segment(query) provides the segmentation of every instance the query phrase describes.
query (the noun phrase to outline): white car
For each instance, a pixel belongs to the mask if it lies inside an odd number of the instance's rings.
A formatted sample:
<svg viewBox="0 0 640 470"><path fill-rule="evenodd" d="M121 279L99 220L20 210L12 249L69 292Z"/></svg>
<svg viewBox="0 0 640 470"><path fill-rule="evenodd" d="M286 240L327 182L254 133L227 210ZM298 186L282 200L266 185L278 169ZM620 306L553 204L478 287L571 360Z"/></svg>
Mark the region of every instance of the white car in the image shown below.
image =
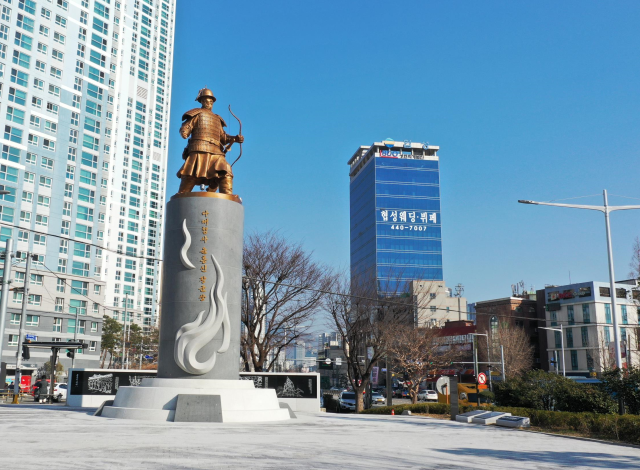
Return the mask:
<svg viewBox="0 0 640 470"><path fill-rule="evenodd" d="M340 394L339 403L339 412L351 411L355 411L356 406L355 399L356 401L355 392L349 392L345 391Z"/></svg>
<svg viewBox="0 0 640 470"><path fill-rule="evenodd" d="M418 401L426 401L437 402L438 400L438 395L436 391L432 390L420 390L417 397Z"/></svg>
<svg viewBox="0 0 640 470"><path fill-rule="evenodd" d="M379 393L375 392L372 392L371 396L371 400L373 404L384 404L386 403L386 399Z"/></svg>
<svg viewBox="0 0 640 470"><path fill-rule="evenodd" d="M53 398L54 401L66 400L67 396L67 383L56 383L54 387Z"/></svg>

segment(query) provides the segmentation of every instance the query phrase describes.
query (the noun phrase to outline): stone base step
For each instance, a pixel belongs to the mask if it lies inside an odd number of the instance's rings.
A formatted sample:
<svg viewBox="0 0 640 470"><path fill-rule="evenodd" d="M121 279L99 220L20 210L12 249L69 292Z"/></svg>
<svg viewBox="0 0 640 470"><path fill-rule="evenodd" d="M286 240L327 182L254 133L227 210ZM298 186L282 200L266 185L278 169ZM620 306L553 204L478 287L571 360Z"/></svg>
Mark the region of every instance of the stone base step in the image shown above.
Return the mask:
<svg viewBox="0 0 640 470"><path fill-rule="evenodd" d="M274 389L254 389L252 381L233 381L181 379L144 379L140 387L120 387L115 398L112 406L105 406L102 412L102 417L125 419L136 419L152 421L174 421L179 396L190 395L211 396L219 396L219 401L216 422L255 422L282 421L290 419L289 410L281 408Z"/></svg>

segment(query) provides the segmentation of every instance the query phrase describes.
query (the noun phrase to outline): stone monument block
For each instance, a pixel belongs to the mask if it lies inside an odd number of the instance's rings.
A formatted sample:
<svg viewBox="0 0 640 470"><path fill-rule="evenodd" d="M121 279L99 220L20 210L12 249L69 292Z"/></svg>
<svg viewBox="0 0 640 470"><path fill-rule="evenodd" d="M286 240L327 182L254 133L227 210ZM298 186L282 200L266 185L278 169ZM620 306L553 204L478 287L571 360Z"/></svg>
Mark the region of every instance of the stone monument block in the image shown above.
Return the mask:
<svg viewBox="0 0 640 470"><path fill-rule="evenodd" d="M206 395L184 394L178 394L174 422L223 422L222 414L221 397L218 395Z"/></svg>

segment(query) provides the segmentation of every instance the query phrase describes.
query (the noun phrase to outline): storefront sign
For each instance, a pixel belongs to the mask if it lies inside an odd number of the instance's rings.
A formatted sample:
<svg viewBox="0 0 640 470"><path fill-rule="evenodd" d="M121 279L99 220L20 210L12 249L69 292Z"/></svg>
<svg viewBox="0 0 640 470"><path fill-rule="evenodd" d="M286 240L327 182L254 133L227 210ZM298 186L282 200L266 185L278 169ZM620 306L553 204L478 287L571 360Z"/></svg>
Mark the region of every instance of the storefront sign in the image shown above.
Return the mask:
<svg viewBox="0 0 640 470"><path fill-rule="evenodd" d="M569 289L565 290L561 291L563 292L557 291L549 292L547 298L548 302L566 299L571 299L575 297L575 293L573 289Z"/></svg>
<svg viewBox="0 0 640 470"><path fill-rule="evenodd" d="M621 288L616 288L616 298L625 299L628 297L628 293L627 289ZM599 287L599 292L600 296L605 297L610 297L610 288L608 287Z"/></svg>
<svg viewBox="0 0 640 470"><path fill-rule="evenodd" d="M588 287L580 287L578 296L581 297L590 297L592 294L591 286L586 286Z"/></svg>
<svg viewBox="0 0 640 470"><path fill-rule="evenodd" d="M577 297L589 297L593 294L590 286L579 288L577 292L573 289L568 289L560 291L552 291L547 293L547 302L551 302L560 300L564 300L573 299ZM601 294L602 296L602 289ZM607 295L608 297L608 290Z"/></svg>
<svg viewBox="0 0 640 470"><path fill-rule="evenodd" d="M372 368L371 377L371 382L373 385L377 385L378 383L379 369L378 367L374 367Z"/></svg>
<svg viewBox="0 0 640 470"><path fill-rule="evenodd" d="M385 150L381 149L380 152L379 156L383 158L412 158L412 156L411 152L392 150Z"/></svg>

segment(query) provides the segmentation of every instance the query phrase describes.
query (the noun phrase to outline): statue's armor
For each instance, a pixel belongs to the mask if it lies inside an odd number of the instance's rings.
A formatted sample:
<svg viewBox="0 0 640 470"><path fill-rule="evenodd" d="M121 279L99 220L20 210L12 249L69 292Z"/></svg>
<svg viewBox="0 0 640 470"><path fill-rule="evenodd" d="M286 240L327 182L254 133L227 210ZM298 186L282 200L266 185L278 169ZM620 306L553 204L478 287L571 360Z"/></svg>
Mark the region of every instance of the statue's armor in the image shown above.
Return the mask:
<svg viewBox="0 0 640 470"><path fill-rule="evenodd" d="M179 193L190 192L196 184L208 184L207 192L215 192L218 188L221 194L232 194L232 189L233 174L231 166L225 159L225 147L228 149L233 143L237 141L237 137L227 135L224 130L226 123L220 116L205 108L195 108L183 114L183 123L180 129L180 133L183 138L189 138L187 146L184 150L183 155L184 163L177 174L181 181ZM209 89L206 96L215 99Z"/></svg>
<svg viewBox="0 0 640 470"><path fill-rule="evenodd" d="M196 108L184 113L183 118L185 121L180 130L181 135L185 138L190 135L185 154L192 152L200 152L220 155L224 155L223 148L229 139L223 128L226 127L226 123L221 117L209 110L204 108Z"/></svg>

